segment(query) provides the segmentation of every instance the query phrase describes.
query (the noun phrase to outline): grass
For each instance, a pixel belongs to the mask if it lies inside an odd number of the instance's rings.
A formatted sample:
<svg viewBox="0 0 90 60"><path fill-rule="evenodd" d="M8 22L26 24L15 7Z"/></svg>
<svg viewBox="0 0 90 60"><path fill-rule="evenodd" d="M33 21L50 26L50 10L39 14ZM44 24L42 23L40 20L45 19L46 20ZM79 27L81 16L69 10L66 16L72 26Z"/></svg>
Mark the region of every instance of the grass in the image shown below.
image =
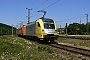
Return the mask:
<svg viewBox="0 0 90 60"><path fill-rule="evenodd" d="M46 46L38 46L38 51L44 51L48 53L52 53L50 54L54 53L54 51L48 47Z"/></svg>
<svg viewBox="0 0 90 60"><path fill-rule="evenodd" d="M90 40L84 40L76 39L64 38L58 38L58 39L54 41L62 43L68 43L72 44L76 46L83 46L90 47Z"/></svg>
<svg viewBox="0 0 90 60"><path fill-rule="evenodd" d="M19 37L13 36L13 37L9 35L8 36L6 35L2 36L0 36L0 60L56 60L61 59L63 58L58 58L53 55L53 53L54 51L48 47L46 46L39 45L34 42L32 42L29 40L24 39Z"/></svg>

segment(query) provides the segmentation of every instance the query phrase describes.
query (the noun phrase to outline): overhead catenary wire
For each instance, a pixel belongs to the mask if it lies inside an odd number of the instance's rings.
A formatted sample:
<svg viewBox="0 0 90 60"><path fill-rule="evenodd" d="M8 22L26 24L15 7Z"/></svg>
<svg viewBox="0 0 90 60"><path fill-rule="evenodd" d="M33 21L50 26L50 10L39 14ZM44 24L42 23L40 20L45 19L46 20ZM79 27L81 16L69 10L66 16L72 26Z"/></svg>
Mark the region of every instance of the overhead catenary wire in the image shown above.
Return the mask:
<svg viewBox="0 0 90 60"><path fill-rule="evenodd" d="M77 15L80 15L83 14L84 15L86 12L89 12L90 10L87 11L83 11L84 12L77 13L72 15L66 16L61 18L56 18L62 20L62 21L58 21L59 22L65 21L70 19L70 20L77 19L77 18L69 18L69 19L63 19L63 18L71 17L71 16L75 16L76 15L77 16ZM85 17L85 16L80 17L81 18ZM78 18L79 18L79 17Z"/></svg>
<svg viewBox="0 0 90 60"><path fill-rule="evenodd" d="M81 25L80 21L82 21L82 24L84 24L86 20L85 21L86 16L82 16L80 17L72 18L64 20L58 21L56 21L58 28L60 24L61 25L62 25L64 28L66 23L70 24L75 23L80 23ZM85 18L83 19L80 18Z"/></svg>
<svg viewBox="0 0 90 60"><path fill-rule="evenodd" d="M88 11L85 11L71 15L64 17L61 18L63 19L58 18L56 19L57 21L56 20L57 26L62 25L64 27L66 23L70 24L75 23L79 23L81 24L82 23L83 24L85 24L86 20L86 18L85 14L89 12L90 12L90 10L86 10ZM73 18L70 17L74 16L73 17ZM81 19L81 23L80 23L80 21ZM77 17L75 17L76 15ZM78 16L78 15L79 15L80 16ZM82 15L84 16L81 16Z"/></svg>
<svg viewBox="0 0 90 60"><path fill-rule="evenodd" d="M43 9L41 10L44 10L48 8L58 2L60 0L58 0L54 2ZM37 11L32 17L36 16L38 13ZM47 2L48 0L45 1ZM44 3L45 3L45 2L44 1Z"/></svg>
<svg viewBox="0 0 90 60"><path fill-rule="evenodd" d="M32 6L33 9L33 11L32 12L36 10L38 9L36 8L38 8L46 3L48 0L46 0L42 2L34 8ZM41 0L36 0L35 2L30 5L33 6L34 4L40 1ZM32 16L30 18L37 14L37 12Z"/></svg>
<svg viewBox="0 0 90 60"><path fill-rule="evenodd" d="M40 3L40 4L36 6L35 10L38 8L43 6L48 0L46 0Z"/></svg>
<svg viewBox="0 0 90 60"><path fill-rule="evenodd" d="M48 8L56 3L60 1L61 0L58 0L54 2L43 9L44 10Z"/></svg>
<svg viewBox="0 0 90 60"><path fill-rule="evenodd" d="M49 0L46 0L44 1L37 6L33 11L35 11L36 10L47 2ZM32 15L32 17L37 15L39 13L36 11L36 13Z"/></svg>
<svg viewBox="0 0 90 60"><path fill-rule="evenodd" d="M61 21L57 21L57 23L62 22L73 20L80 18L84 18L86 16L82 16L82 17L71 18L67 19L62 19Z"/></svg>
<svg viewBox="0 0 90 60"><path fill-rule="evenodd" d="M27 7L30 7L34 5L36 5L34 4L40 1L41 0L37 0L30 5Z"/></svg>

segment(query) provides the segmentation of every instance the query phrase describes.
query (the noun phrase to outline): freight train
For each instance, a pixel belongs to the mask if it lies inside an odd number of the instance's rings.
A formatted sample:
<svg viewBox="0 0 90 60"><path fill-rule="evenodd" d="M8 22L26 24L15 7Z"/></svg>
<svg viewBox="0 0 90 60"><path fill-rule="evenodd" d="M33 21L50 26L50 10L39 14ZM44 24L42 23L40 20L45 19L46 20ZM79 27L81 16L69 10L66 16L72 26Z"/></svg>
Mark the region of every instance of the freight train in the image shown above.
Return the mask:
<svg viewBox="0 0 90 60"><path fill-rule="evenodd" d="M54 41L54 39L57 39L59 35L57 31L56 25L55 21L49 18L40 18L36 20L37 21L32 22L29 24L24 25L17 29L19 30L17 32L18 36L21 36L29 38L33 38L38 40L49 41Z"/></svg>

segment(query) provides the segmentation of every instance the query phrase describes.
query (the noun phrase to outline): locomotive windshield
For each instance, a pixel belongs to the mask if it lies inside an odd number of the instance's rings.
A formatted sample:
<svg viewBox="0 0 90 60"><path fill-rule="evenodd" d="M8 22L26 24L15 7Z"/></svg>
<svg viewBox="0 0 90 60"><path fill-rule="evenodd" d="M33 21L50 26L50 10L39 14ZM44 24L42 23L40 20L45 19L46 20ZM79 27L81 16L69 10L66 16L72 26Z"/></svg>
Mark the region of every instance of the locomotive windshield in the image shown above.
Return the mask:
<svg viewBox="0 0 90 60"><path fill-rule="evenodd" d="M53 20L47 20L45 21L44 19L43 24L44 22L44 28L47 29L55 29L54 22Z"/></svg>

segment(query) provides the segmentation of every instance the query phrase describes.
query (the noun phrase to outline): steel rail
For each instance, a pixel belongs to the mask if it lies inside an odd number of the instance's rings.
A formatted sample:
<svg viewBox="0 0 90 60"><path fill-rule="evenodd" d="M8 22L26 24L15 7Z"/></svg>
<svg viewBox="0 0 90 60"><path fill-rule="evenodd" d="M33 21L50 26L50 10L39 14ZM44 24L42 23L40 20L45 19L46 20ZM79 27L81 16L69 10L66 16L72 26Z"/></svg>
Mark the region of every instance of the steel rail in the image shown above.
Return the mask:
<svg viewBox="0 0 90 60"><path fill-rule="evenodd" d="M71 46L62 44L58 44L57 43L53 44L48 44L48 45L56 48L61 49L72 52L80 54L85 56L90 57L90 50L88 49L82 48L75 46Z"/></svg>

